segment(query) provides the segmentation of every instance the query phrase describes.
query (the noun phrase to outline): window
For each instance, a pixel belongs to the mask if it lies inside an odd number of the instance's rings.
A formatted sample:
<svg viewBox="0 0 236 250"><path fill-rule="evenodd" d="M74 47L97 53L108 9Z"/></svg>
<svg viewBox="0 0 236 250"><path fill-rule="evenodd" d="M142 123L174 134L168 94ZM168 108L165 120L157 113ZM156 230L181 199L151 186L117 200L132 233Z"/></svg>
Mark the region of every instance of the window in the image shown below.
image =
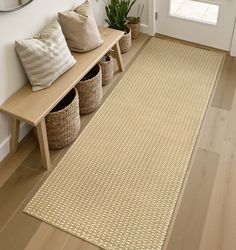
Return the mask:
<svg viewBox="0 0 236 250"><path fill-rule="evenodd" d="M214 3L203 2L191 0L171 0L170 3L170 16L172 16L186 19L199 22L215 25L217 25L219 12L219 5Z"/></svg>

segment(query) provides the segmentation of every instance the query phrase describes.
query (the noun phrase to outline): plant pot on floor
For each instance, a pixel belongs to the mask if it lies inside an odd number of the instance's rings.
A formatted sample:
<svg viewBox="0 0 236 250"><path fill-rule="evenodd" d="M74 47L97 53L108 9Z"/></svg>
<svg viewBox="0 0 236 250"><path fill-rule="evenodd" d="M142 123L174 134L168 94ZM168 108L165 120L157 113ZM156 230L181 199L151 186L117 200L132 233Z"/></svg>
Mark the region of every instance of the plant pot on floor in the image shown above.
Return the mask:
<svg viewBox="0 0 236 250"><path fill-rule="evenodd" d="M78 137L80 128L80 123L79 100L77 88L73 88L57 105L45 118L47 133L49 148L52 149L59 149L64 147L68 145L74 141Z"/></svg>
<svg viewBox="0 0 236 250"><path fill-rule="evenodd" d="M128 52L131 47L131 29L128 27L127 26L124 36L120 39L119 44L121 52L121 53L125 53Z"/></svg>
<svg viewBox="0 0 236 250"><path fill-rule="evenodd" d="M76 87L78 91L80 102L79 101L80 110L80 114L88 114L94 111L99 107L102 102L102 72L100 64L96 64L86 75L76 86Z"/></svg>
<svg viewBox="0 0 236 250"><path fill-rule="evenodd" d="M128 23L128 25L131 30L131 35L132 39L137 39L139 37L140 29L140 22L136 23Z"/></svg>
<svg viewBox="0 0 236 250"><path fill-rule="evenodd" d="M104 86L110 83L112 79L114 74L113 65L113 59L111 55L106 55L100 60L99 64L101 65L102 71L102 85Z"/></svg>

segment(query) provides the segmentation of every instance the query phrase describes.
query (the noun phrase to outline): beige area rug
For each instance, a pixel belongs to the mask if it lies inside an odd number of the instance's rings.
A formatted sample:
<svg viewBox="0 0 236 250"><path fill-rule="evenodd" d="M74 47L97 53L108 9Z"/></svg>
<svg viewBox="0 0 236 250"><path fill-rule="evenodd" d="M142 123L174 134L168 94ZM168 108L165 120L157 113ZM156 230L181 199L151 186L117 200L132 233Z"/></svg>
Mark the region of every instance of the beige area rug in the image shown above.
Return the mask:
<svg viewBox="0 0 236 250"><path fill-rule="evenodd" d="M154 250L162 248L192 154L200 128L223 58L222 54L192 47L165 40L153 38L141 53L115 89L40 189L27 206L24 211L44 221L105 249L118 250Z"/></svg>

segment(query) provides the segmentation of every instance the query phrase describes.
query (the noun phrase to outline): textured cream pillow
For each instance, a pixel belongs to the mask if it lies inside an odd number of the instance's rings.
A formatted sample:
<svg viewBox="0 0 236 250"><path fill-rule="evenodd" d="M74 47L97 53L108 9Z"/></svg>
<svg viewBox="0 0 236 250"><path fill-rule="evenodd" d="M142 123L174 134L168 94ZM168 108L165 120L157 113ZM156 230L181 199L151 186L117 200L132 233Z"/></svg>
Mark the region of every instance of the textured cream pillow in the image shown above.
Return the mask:
<svg viewBox="0 0 236 250"><path fill-rule="evenodd" d="M103 42L100 35L93 13L92 8L90 1L86 1L85 3L77 7L76 9L63 12L64 13L58 13L59 21L61 25L62 29L67 41L69 47L71 51L82 52L86 52L96 48L100 46Z"/></svg>
<svg viewBox="0 0 236 250"><path fill-rule="evenodd" d="M61 75L75 64L76 62L71 53L68 47L59 24L57 21L55 21L44 28L41 32L39 36L31 39L27 39L15 42L16 50L23 65L27 75L32 85L32 90L35 91L41 90L47 88Z"/></svg>

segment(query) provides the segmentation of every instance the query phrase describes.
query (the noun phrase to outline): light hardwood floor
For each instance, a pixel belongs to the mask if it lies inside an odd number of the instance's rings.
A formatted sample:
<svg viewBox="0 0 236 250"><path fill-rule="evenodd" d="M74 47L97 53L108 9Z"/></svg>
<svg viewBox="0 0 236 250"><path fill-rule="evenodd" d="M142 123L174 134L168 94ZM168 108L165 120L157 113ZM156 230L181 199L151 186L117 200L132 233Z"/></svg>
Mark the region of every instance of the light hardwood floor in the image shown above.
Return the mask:
<svg viewBox="0 0 236 250"><path fill-rule="evenodd" d="M164 249L173 250L236 250L236 244L236 117L236 60L227 55L225 62L203 123L201 131L185 182L182 194L180 198L165 242ZM99 250L99 248L56 228L23 213L22 210L50 173L42 169L39 150L37 143L32 133L22 141L19 151L0 164L0 250L19 250L23 249L32 250ZM142 35L140 39L134 41L132 50L123 56L126 69L148 40L147 35ZM58 163L69 147L61 150L50 152L53 168ZM104 100L108 96L121 77L122 73L117 73L115 77L114 82L104 88ZM94 114L82 117L82 131Z"/></svg>

